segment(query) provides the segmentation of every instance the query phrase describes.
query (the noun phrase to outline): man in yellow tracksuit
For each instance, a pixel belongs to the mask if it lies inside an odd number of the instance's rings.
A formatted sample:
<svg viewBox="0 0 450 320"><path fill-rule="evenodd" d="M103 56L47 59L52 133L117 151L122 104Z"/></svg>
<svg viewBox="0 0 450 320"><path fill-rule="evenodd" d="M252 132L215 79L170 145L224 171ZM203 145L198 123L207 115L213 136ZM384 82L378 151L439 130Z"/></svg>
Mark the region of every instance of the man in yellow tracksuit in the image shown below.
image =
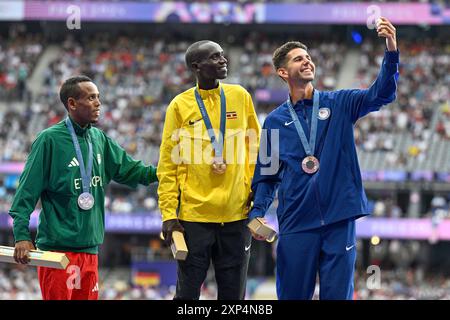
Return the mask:
<svg viewBox="0 0 450 320"><path fill-rule="evenodd" d="M251 236L247 227L248 210L251 197L251 183L259 145L260 128L250 94L239 85L223 84L218 81L227 77L227 61L219 44L206 40L193 43L188 49L185 57L187 65L195 75L197 82L196 86L176 96L171 102L166 113L157 175L159 180L158 194L163 223L162 230L167 243L170 243L172 231L183 231L189 252L185 261L178 261L178 275L175 299L199 299L201 288L211 261L214 265L219 299L244 299L247 271L250 254Z"/></svg>

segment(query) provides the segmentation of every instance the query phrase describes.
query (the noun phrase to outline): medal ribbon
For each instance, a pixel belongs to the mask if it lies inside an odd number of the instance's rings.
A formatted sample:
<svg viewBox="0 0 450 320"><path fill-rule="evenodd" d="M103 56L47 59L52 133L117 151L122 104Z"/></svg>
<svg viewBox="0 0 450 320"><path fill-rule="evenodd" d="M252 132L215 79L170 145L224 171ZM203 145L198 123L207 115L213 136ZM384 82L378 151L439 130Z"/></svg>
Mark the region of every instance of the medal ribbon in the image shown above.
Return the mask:
<svg viewBox="0 0 450 320"><path fill-rule="evenodd" d="M300 123L299 119L292 105L291 101L289 96L287 102L288 108L295 125L296 129L301 141L303 147L305 151L308 156L313 156L315 149L316 136L317 132L318 120L319 98L319 92L315 88L314 90L313 107L312 116L310 136L309 143L308 143L305 132L304 132L303 128Z"/></svg>
<svg viewBox="0 0 450 320"><path fill-rule="evenodd" d="M213 147L215 152L215 157L221 157L222 159L224 141L226 118L226 101L223 89L221 86L220 91L221 110L220 113L220 134L218 139L216 139L215 133L212 127L211 122L200 94L197 88L195 90L195 95L198 107L199 107L205 125Z"/></svg>
<svg viewBox="0 0 450 320"><path fill-rule="evenodd" d="M77 159L79 163L82 181L83 193L89 193L91 177L92 177L93 158L93 154L92 143L88 138L88 145L89 149L88 156L88 167L86 172L83 158L78 140L74 128L68 116L65 121L72 138L73 144L75 148Z"/></svg>

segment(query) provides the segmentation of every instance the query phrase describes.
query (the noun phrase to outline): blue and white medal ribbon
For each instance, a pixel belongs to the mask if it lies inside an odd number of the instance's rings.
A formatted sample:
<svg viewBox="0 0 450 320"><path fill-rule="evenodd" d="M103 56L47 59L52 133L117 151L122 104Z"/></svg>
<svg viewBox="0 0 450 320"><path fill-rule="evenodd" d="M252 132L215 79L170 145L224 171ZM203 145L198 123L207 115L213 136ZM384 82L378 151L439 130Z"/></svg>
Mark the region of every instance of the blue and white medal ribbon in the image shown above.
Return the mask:
<svg viewBox="0 0 450 320"><path fill-rule="evenodd" d="M221 103L220 118L220 134L218 138L216 138L214 131L212 127L211 122L200 94L198 90L199 89L195 89L195 97L203 119L205 125L213 147L215 156L212 165L213 172L217 174L221 174L225 173L226 169L226 164L223 158L223 152L224 140L226 124L226 101L223 89L221 86L220 91L220 99Z"/></svg>
<svg viewBox="0 0 450 320"><path fill-rule="evenodd" d="M318 171L320 165L318 159L314 156L315 146L317 131L318 121L319 99L319 91L314 89L313 107L311 125L310 138L308 142L304 131L302 126L289 98L288 97L287 103L290 114L294 122L295 127L297 132L299 136L303 147L307 155L302 161L301 165L303 170L308 174L312 174Z"/></svg>
<svg viewBox="0 0 450 320"><path fill-rule="evenodd" d="M93 154L92 143L88 140L88 146L89 150L88 155L87 172L85 169L83 158L78 140L75 131L71 122L69 118L66 118L66 124L70 133L72 138L73 144L75 148L77 159L79 163L82 182L83 193L79 195L78 200L78 206L83 210L90 210L93 206L95 201L93 196L90 192L90 183L92 175L93 159Z"/></svg>

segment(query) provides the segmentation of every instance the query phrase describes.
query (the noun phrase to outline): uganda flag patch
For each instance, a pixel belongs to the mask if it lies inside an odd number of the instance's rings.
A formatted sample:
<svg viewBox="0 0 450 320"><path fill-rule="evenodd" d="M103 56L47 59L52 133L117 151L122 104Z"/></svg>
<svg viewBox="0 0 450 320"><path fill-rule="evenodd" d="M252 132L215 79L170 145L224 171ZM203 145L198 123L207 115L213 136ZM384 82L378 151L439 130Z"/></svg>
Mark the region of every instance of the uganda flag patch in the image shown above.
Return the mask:
<svg viewBox="0 0 450 320"><path fill-rule="evenodd" d="M226 118L229 119L237 119L237 112L233 111L229 111L231 112L226 112Z"/></svg>

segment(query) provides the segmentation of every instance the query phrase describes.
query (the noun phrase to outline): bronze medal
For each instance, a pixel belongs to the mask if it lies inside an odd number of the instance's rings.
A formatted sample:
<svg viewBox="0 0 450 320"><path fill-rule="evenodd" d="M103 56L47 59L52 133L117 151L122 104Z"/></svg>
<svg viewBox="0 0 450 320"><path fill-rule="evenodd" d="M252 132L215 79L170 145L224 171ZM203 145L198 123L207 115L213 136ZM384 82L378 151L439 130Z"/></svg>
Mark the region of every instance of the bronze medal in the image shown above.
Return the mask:
<svg viewBox="0 0 450 320"><path fill-rule="evenodd" d="M317 158L313 156L308 156L304 158L301 165L304 172L309 173L307 174L312 174L317 172L319 168L319 162Z"/></svg>

